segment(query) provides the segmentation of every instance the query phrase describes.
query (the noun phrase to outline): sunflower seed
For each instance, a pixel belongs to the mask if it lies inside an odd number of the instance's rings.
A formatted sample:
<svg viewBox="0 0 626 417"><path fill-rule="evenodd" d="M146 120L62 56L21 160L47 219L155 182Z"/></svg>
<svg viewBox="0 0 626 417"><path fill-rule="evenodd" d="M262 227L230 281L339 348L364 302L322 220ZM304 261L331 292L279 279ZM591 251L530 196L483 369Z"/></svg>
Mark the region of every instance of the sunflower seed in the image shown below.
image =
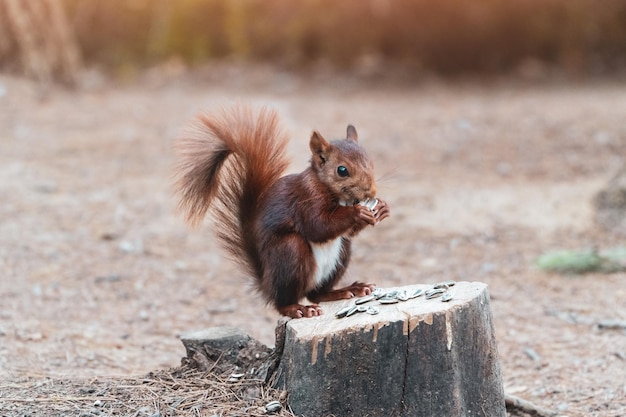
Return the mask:
<svg viewBox="0 0 626 417"><path fill-rule="evenodd" d="M348 312L352 309L353 306L348 306L336 312L335 316L338 318L342 318L346 316Z"/></svg>
<svg viewBox="0 0 626 417"><path fill-rule="evenodd" d="M268 413L272 413L280 411L282 407L281 403L278 401L272 401L267 404L266 404L265 408Z"/></svg>
<svg viewBox="0 0 626 417"><path fill-rule="evenodd" d="M453 280L449 280L447 281L441 282L434 285L433 286L434 289L438 289L442 288L446 289L455 285L457 283Z"/></svg>
<svg viewBox="0 0 626 417"><path fill-rule="evenodd" d="M367 314L374 315L379 314L380 310L378 307L374 306L369 306L366 311Z"/></svg>
<svg viewBox="0 0 626 417"><path fill-rule="evenodd" d="M389 299L396 299L399 293L399 291L395 290L389 292L384 295L384 298Z"/></svg>
<svg viewBox="0 0 626 417"><path fill-rule="evenodd" d="M404 301L403 302L408 300L409 298L409 297L406 291L401 291L397 294L396 298L400 301Z"/></svg>
<svg viewBox="0 0 626 417"><path fill-rule="evenodd" d="M348 317L358 312L359 310L359 306L358 306L354 305L356 306L352 306L348 312L346 313L345 317Z"/></svg>
<svg viewBox="0 0 626 417"><path fill-rule="evenodd" d="M391 304L398 303L399 301L398 299L394 298L383 298L378 301L382 304Z"/></svg>
<svg viewBox="0 0 626 417"><path fill-rule="evenodd" d="M453 297L451 293L447 292L441 296L441 301L443 302L447 302L453 299Z"/></svg>
<svg viewBox="0 0 626 417"><path fill-rule="evenodd" d="M425 291L425 297L426 299L430 299L441 296L442 294L446 292L446 290L442 288L431 288L431 289Z"/></svg>
<svg viewBox="0 0 626 417"><path fill-rule="evenodd" d="M378 200L375 198L371 199L367 199L360 201L362 202L357 203L362 206L367 207L370 211L374 209L378 203Z"/></svg>
<svg viewBox="0 0 626 417"><path fill-rule="evenodd" d="M422 295L424 292L424 290L420 288L419 288L415 290L408 295L409 299L413 299L418 297Z"/></svg>
<svg viewBox="0 0 626 417"><path fill-rule="evenodd" d="M386 293L384 289L379 287L377 287L372 291L372 295L373 295L377 298L384 296L385 292Z"/></svg>
<svg viewBox="0 0 626 417"><path fill-rule="evenodd" d="M368 302L376 299L377 298L373 295L372 294L365 296L355 300L355 304L357 305L364 304Z"/></svg>

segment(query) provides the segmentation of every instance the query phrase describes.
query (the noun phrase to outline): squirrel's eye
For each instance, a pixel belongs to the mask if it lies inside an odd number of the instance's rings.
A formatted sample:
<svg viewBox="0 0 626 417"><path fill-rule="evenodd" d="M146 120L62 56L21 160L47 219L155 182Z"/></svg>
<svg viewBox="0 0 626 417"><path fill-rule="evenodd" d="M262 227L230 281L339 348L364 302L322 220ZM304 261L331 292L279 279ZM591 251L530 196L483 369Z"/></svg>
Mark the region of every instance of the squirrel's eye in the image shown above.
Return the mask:
<svg viewBox="0 0 626 417"><path fill-rule="evenodd" d="M344 166L339 166L337 169L337 174L341 177L348 177L349 175L348 169Z"/></svg>

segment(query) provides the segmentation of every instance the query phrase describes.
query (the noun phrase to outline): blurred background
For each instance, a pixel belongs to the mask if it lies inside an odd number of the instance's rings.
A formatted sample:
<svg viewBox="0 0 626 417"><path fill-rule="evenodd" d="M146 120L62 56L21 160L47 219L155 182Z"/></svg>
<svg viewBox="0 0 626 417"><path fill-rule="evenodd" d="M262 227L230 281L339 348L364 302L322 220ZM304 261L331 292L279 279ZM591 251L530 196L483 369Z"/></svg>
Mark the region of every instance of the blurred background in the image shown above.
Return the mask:
<svg viewBox="0 0 626 417"><path fill-rule="evenodd" d="M26 1L4 0L0 3L0 69L21 72L43 79L54 78L70 82L81 64L101 68L121 76L128 76L138 69L172 59L189 66L198 66L217 59L272 63L290 69L307 69L319 65L347 70L358 68L376 76L400 68L413 77L431 74L455 76L471 73L486 74L513 73L528 77L541 77L555 68L570 76L598 76L622 72L626 66L626 2L619 0L484 0L470 1L443 0L435 2L424 0L304 0L300 1L268 0L64 0Z"/></svg>
<svg viewBox="0 0 626 417"><path fill-rule="evenodd" d="M488 283L506 391L573 417L626 416L625 360L626 293L626 0L0 0L0 380L51 376L140 375L179 364L184 351L179 335L212 326L237 326L271 346L278 315L251 288L250 281L225 258L212 237L213 224L209 219L197 230L189 230L178 215L171 180L174 141L196 114L236 102L275 107L290 137L291 172L302 172L310 156L307 143L313 128L329 138L342 137L349 122L357 127L360 141L375 162L380 197L390 204L392 217L357 236L345 282L372 281L384 288L454 279Z"/></svg>

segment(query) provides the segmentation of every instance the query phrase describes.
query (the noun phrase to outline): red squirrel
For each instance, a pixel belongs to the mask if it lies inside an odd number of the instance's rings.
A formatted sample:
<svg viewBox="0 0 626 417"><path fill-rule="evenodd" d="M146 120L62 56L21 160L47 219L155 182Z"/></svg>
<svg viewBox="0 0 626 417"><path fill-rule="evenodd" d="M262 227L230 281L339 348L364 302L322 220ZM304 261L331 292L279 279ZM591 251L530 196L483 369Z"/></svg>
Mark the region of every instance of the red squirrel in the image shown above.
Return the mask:
<svg viewBox="0 0 626 417"><path fill-rule="evenodd" d="M216 234L222 247L255 278L256 287L264 297L280 314L294 318L318 316L323 312L317 303L368 295L375 288L374 284L358 282L340 289L333 289L346 271L351 256L351 238L368 225L374 226L391 214L388 204L381 200L371 209L357 203L376 197L376 188L373 163L359 143L356 129L349 124L346 139L328 142L318 131L313 131L309 144L312 155L309 167L299 174L283 175L289 164L285 150L289 138L279 126L278 117L275 111L263 108L256 111L248 107L239 106L223 110L219 113L200 115L195 131L178 138L174 145L178 160L176 171L176 190L180 198L179 207L190 225L197 226L210 208L216 225ZM298 304L305 297L315 304L309 305Z"/></svg>

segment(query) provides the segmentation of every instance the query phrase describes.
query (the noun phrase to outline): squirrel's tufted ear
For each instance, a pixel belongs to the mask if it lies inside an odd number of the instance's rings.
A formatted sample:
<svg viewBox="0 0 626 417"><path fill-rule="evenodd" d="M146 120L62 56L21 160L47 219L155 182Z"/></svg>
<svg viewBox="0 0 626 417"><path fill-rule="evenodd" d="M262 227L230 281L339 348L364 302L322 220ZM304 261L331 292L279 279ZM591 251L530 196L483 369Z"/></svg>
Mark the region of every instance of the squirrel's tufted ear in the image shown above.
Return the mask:
<svg viewBox="0 0 626 417"><path fill-rule="evenodd" d="M329 142L318 132L314 131L312 134L310 141L310 148L313 155L313 161L315 165L320 166L324 165L328 158L328 154L330 150L331 146Z"/></svg>
<svg viewBox="0 0 626 417"><path fill-rule="evenodd" d="M356 129L353 125L348 125L347 128L347 138L356 142L358 141L358 135Z"/></svg>

